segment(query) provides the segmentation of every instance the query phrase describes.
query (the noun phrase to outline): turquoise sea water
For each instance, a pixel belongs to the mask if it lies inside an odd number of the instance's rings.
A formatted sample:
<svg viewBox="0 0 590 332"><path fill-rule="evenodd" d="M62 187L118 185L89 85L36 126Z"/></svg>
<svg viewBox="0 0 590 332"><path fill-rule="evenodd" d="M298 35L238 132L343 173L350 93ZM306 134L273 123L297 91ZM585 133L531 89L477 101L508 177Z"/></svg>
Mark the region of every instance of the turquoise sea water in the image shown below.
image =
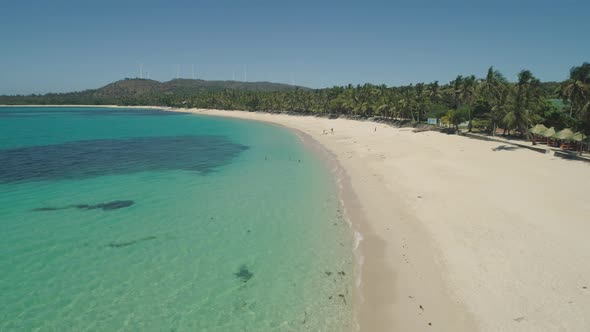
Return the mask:
<svg viewBox="0 0 590 332"><path fill-rule="evenodd" d="M148 110L128 110L93 108L0 108L0 331L339 331L352 326L352 241L348 227L342 216L333 180L325 164L302 144L295 134L282 128L262 123Z"/></svg>

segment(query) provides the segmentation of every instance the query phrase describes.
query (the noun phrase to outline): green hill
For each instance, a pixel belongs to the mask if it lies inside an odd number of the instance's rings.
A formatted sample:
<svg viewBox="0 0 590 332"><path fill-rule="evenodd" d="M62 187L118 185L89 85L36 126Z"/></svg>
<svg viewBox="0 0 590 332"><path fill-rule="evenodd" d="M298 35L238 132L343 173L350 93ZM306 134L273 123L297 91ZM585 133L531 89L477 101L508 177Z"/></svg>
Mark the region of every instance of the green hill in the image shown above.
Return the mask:
<svg viewBox="0 0 590 332"><path fill-rule="evenodd" d="M308 88L279 83L265 82L214 81L195 79L175 79L165 82L161 82L153 80L136 78L120 80L109 84L101 88L69 93L50 93L43 95L34 95L0 96L0 104L16 105L21 104L38 104L42 105L61 104L88 104L107 105L111 104L128 105L164 105L170 97L190 97L212 92L231 91L248 91L269 92L303 90L309 90Z"/></svg>

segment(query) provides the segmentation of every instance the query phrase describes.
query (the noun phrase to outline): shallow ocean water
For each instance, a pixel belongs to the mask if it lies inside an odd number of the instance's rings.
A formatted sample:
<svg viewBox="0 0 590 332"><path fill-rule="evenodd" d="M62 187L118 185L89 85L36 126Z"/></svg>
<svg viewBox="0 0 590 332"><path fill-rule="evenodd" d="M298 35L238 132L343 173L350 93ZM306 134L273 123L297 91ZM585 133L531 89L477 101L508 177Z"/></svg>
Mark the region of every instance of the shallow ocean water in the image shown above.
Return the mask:
<svg viewBox="0 0 590 332"><path fill-rule="evenodd" d="M0 108L0 330L83 331L87 330L216 331L338 331L352 327L352 234L342 215L336 188L327 166L290 131L270 124L150 110L85 108Z"/></svg>

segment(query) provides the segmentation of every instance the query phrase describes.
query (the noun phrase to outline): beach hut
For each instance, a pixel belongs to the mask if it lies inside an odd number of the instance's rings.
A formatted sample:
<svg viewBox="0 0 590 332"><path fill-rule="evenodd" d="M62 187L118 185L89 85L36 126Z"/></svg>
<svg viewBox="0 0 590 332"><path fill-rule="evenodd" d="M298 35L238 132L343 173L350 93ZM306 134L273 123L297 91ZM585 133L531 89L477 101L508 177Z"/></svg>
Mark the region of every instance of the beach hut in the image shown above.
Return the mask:
<svg viewBox="0 0 590 332"><path fill-rule="evenodd" d="M555 129L552 127L547 129L539 135L545 137L547 141L546 140L547 145L552 145L549 143L553 143L551 141L552 139L555 134Z"/></svg>
<svg viewBox="0 0 590 332"><path fill-rule="evenodd" d="M587 136L580 132L577 132L573 135L572 140L579 142L583 142L582 141L586 140Z"/></svg>
<svg viewBox="0 0 590 332"><path fill-rule="evenodd" d="M546 143L546 138L542 135L548 128L546 127L542 124L538 124L531 128L530 131L532 135L533 133L533 136L535 143Z"/></svg>
<svg viewBox="0 0 590 332"><path fill-rule="evenodd" d="M543 136L547 138L550 138L554 136L555 135L555 131L554 127L552 127L547 129L539 135Z"/></svg>
<svg viewBox="0 0 590 332"><path fill-rule="evenodd" d="M544 131L548 129L547 127L546 127L542 124L537 124L530 130L532 134L539 135L541 135Z"/></svg>
<svg viewBox="0 0 590 332"><path fill-rule="evenodd" d="M572 130L567 128L555 133L554 138L555 138L560 141L562 143L558 146L563 149L571 149L571 148L570 142L574 141L573 140L574 134Z"/></svg>
<svg viewBox="0 0 590 332"><path fill-rule="evenodd" d="M582 133L581 132L577 132L573 134L572 140L576 142L577 147L576 148L577 151L581 152L585 150L588 145L588 142L585 142L588 137Z"/></svg>
<svg viewBox="0 0 590 332"><path fill-rule="evenodd" d="M569 141L573 140L573 138L574 134L572 130L568 128L567 128L555 133L554 137L560 140Z"/></svg>

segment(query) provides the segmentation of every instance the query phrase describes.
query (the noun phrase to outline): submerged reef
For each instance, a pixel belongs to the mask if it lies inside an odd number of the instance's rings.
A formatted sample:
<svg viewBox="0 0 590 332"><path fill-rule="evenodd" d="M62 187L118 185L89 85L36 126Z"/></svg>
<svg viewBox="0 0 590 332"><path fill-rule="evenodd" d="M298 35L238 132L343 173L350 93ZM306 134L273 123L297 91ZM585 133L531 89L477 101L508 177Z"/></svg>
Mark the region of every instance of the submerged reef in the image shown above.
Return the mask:
<svg viewBox="0 0 590 332"><path fill-rule="evenodd" d="M113 201L105 203L102 203L94 205L88 205L84 204L73 206L79 209L93 210L94 209L102 209L103 211L114 210L128 207L134 204L134 201L130 200L124 200L120 201Z"/></svg>
<svg viewBox="0 0 590 332"><path fill-rule="evenodd" d="M35 181L51 181L69 179L85 179L111 175L123 175L149 171L158 171L181 170L203 175L213 172L216 168L231 163L233 158L249 148L231 141L224 136L194 136L139 137L123 139L108 139L82 140L49 145L43 145L6 149L0 149L0 183L15 183Z"/></svg>
<svg viewBox="0 0 590 332"><path fill-rule="evenodd" d="M158 239L157 238L156 236L149 236L147 237L142 238L134 240L133 240L126 242L113 242L109 244L108 243L108 247L115 248L127 247L128 246L142 242Z"/></svg>
<svg viewBox="0 0 590 332"><path fill-rule="evenodd" d="M117 200L114 201L92 205L84 204L70 205L62 207L42 207L31 210L37 212L52 211L76 208L84 210L91 210L100 209L104 211L116 210L132 206L135 202L131 200Z"/></svg>

